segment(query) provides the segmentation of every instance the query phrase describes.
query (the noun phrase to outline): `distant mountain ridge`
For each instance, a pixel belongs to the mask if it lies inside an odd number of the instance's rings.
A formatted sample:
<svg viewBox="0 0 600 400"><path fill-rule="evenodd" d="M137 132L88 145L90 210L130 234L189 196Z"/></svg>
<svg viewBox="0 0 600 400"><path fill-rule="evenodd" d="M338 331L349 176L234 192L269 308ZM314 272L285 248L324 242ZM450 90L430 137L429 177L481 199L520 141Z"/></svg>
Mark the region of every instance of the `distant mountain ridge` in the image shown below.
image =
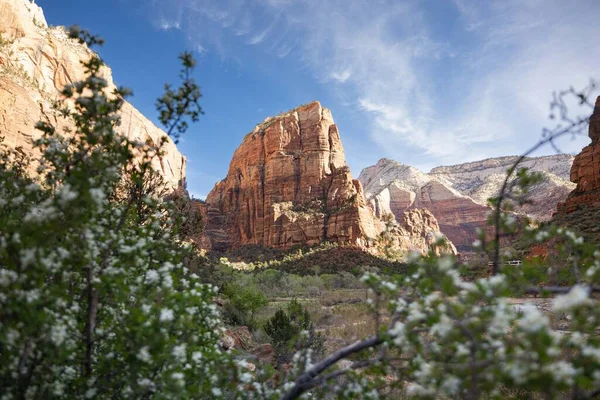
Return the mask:
<svg viewBox="0 0 600 400"><path fill-rule="evenodd" d="M496 195L500 190L508 168L517 160L519 156L507 156L460 164L433 168L428 174L414 167L386 158L379 160L377 164L363 169L358 179L363 185L367 201L378 216L390 213L400 218L407 209L424 208L432 212L438 221L442 233L446 234L460 251L470 251L472 242L476 239L476 232L478 228L486 229L489 210L487 199ZM524 206L516 211L540 220L549 220L554 212L558 203L564 201L575 186L569 179L569 175L574 156L561 154L551 156L529 157L524 160L521 166L542 174L544 178L543 182L531 189L530 193L533 204Z"/></svg>

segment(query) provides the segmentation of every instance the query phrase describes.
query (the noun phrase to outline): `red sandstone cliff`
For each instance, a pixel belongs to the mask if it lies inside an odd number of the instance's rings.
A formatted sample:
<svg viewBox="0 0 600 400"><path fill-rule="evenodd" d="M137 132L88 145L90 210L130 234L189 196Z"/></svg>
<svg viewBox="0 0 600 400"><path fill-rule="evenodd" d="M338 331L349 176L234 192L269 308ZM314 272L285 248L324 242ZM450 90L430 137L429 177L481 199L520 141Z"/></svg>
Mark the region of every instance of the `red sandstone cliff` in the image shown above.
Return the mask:
<svg viewBox="0 0 600 400"><path fill-rule="evenodd" d="M375 240L384 229L384 225L373 213L366 203L360 182L353 179L346 161L338 130L328 109L322 107L319 102L313 102L273 118L267 118L246 136L232 158L227 176L223 181L217 183L206 199L204 245L219 250L250 244L279 248L286 248L296 245L311 245L326 241L351 244L363 247L372 247ZM404 222L406 236L399 241L403 250L416 249L426 252L428 243L422 238L438 224L415 222L416 217Z"/></svg>
<svg viewBox="0 0 600 400"><path fill-rule="evenodd" d="M570 193L565 202L560 204L558 208L558 214L569 214L587 207L600 205L600 96L596 101L594 111L590 118L588 134L591 140L591 144L583 148L581 152L575 157L570 173L570 180L578 186Z"/></svg>

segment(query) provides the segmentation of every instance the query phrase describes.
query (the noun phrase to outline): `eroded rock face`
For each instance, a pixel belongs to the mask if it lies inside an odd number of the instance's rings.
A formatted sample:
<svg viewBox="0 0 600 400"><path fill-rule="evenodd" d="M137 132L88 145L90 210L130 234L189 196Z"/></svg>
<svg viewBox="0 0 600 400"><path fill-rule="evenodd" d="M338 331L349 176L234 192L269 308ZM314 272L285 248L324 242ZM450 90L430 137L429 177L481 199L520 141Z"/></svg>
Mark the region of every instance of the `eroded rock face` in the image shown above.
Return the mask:
<svg viewBox="0 0 600 400"><path fill-rule="evenodd" d="M285 248L297 245L313 245L325 241L353 244L362 247L372 247L375 239L384 229L383 223L375 216L366 203L360 182L353 179L346 161L338 130L328 109L322 107L319 102L313 102L273 118L268 118L247 135L233 156L227 177L216 185L207 197L205 209L205 244L218 251L249 244L280 248ZM407 237L402 243L409 243L412 237Z"/></svg>
<svg viewBox="0 0 600 400"><path fill-rule="evenodd" d="M472 243L477 238L477 229L488 229L487 219L490 209L487 205L487 199L497 194L501 186L507 170L515 161L517 157L503 157L452 166L435 168L429 173L424 173L415 168L387 159L382 159L375 165L364 169L358 178L364 184L367 201L378 216L392 213L399 221L403 214L412 209L428 209L438 221L440 229L457 247L459 251L468 251L472 249ZM527 158L522 165L544 175L544 182L531 189L532 204L525 206L517 211L541 220L548 220L554 211L557 203L565 198L573 186L566 178L573 158L568 155Z"/></svg>
<svg viewBox="0 0 600 400"><path fill-rule="evenodd" d="M581 152L575 157L570 173L570 180L576 185L575 189L571 192L565 202L559 205L558 214L570 214L583 208L592 206L597 207L600 203L600 97L598 97L595 104L595 108L590 120L588 134L591 140L591 144L583 148Z"/></svg>
<svg viewBox="0 0 600 400"><path fill-rule="evenodd" d="M401 242L406 241L400 244L399 248L407 248L412 251L422 252L432 247L437 242L439 233L441 229L436 218L433 213L426 209L409 209L404 212L399 219L398 223L400 232L397 239ZM437 254L445 253L456 254L457 250L451 241L436 249ZM410 238L410 240L405 239Z"/></svg>
<svg viewBox="0 0 600 400"><path fill-rule="evenodd" d="M88 59L92 53L86 46L68 38L64 28L48 28L41 8L27 0L0 0L0 31L2 38L0 49L0 135L5 137L5 143L11 146L22 146L25 151L32 153L32 139L38 138L41 133L33 128L39 120L49 121L59 128L69 127L70 123L56 116L52 108L52 103L66 84L83 79L85 74L80 61ZM132 139L157 143L167 134L157 127L126 101L121 112L121 132ZM185 184L185 157L180 154L173 142L169 139L166 144L164 156L154 161L154 168L161 173L170 187L175 189ZM105 68L103 74L113 88L110 68Z"/></svg>
<svg viewBox="0 0 600 400"><path fill-rule="evenodd" d="M218 183L207 197L207 236L212 237L213 245L217 247L237 246L248 244L285 248L300 244L312 245L326 240L334 242L346 242L367 246L369 238L374 238L378 232L377 222L366 206L360 184L353 179L346 162L338 131L330 112L316 101L280 116L267 119L246 136L241 145L234 153L226 179Z"/></svg>

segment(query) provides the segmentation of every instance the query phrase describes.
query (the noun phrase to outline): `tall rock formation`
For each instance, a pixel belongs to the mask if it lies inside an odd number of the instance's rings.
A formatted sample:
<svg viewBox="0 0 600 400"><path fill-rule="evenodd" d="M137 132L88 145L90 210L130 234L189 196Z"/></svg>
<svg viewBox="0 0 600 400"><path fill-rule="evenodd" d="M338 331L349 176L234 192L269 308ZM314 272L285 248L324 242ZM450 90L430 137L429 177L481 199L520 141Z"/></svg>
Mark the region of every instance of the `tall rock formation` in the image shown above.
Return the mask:
<svg viewBox="0 0 600 400"><path fill-rule="evenodd" d="M591 140L590 144L582 149L582 150L575 158L570 171L570 179L576 186L574 190L570 193L565 202L559 205L558 214L570 214L584 208L598 206L600 203L600 97L598 97L595 104L595 108L590 118L588 134Z"/></svg>
<svg viewBox="0 0 600 400"><path fill-rule="evenodd" d="M517 157L503 157L451 166L433 168L430 173L424 173L415 168L387 159L382 159L375 165L364 169L358 178L365 188L367 200L376 214L380 216L391 213L398 219L408 210L416 208L428 209L437 219L440 229L457 247L460 251L469 251L473 242L477 237L477 229L488 229L487 221L490 210L487 204L487 199L497 194L501 186L507 170L515 161ZM530 195L533 203L518 210L540 220L546 220L550 218L558 202L563 200L574 186L567 179L568 173L573 157L568 155L527 158L521 166L543 174L545 180L531 190Z"/></svg>
<svg viewBox="0 0 600 400"><path fill-rule="evenodd" d="M325 241L349 243L363 247L373 247L376 238L386 228L367 206L360 182L353 179L346 161L338 130L328 109L322 107L319 102L312 102L275 117L266 119L247 135L232 157L227 177L216 185L206 198L205 244L214 249L221 250L252 244L277 248L286 248L296 245L312 245ZM433 225L429 222L422 224L411 220L414 228L401 242L404 250L415 249L426 251L427 244L421 238Z"/></svg>
<svg viewBox="0 0 600 400"><path fill-rule="evenodd" d="M566 227L575 231L589 241L596 244L600 244L600 126L600 97L597 98L593 114L590 118L589 129L589 136L591 140L591 144L583 148L581 152L575 157L570 173L571 180L576 186L563 203L559 204L557 211L552 220L556 225Z"/></svg>
<svg viewBox="0 0 600 400"><path fill-rule="evenodd" d="M81 62L88 59L92 53L87 47L69 38L63 27L49 28L44 17L43 10L34 3L27 0L0 0L0 136L5 136L5 143L11 146L20 146L27 152L32 153L32 141L40 136L40 132L33 128L40 119L50 122L61 128L70 127L70 122L60 118L53 111L52 104L66 84L83 79L85 75ZM166 134L145 117L127 101L121 111L121 132L131 139L158 143ZM172 140L168 140L163 157L155 159L154 168L161 173L170 187L175 189L185 184L185 157L180 154ZM102 72L112 88L113 85L110 68L105 67Z"/></svg>

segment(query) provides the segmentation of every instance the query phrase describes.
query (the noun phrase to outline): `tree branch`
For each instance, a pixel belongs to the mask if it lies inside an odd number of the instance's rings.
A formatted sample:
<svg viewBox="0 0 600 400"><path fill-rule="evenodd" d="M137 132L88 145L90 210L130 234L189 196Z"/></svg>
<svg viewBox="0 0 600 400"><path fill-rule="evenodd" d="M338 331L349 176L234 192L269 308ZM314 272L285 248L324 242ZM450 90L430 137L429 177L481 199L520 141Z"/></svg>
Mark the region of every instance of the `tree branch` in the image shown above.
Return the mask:
<svg viewBox="0 0 600 400"><path fill-rule="evenodd" d="M383 338L377 335L343 348L334 353L315 365L303 374L295 381L294 385L282 398L282 400L290 400L298 398L302 394L310 388L306 385L315 379L319 374L339 361L351 355L372 347L376 347L384 342Z"/></svg>

